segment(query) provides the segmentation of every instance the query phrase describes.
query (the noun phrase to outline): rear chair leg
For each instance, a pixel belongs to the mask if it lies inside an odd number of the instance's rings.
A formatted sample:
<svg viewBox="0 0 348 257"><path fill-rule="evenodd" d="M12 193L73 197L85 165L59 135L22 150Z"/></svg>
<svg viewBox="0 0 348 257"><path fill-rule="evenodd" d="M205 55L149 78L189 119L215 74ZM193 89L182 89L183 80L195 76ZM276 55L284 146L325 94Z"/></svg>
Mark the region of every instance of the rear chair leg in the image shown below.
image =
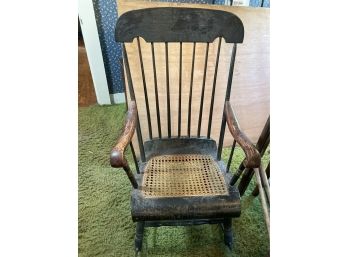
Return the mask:
<svg viewBox="0 0 348 257"><path fill-rule="evenodd" d="M232 239L231 218L226 218L224 221L223 225L224 237L224 242L227 247L231 250L232 250Z"/></svg>
<svg viewBox="0 0 348 257"><path fill-rule="evenodd" d="M145 222L137 222L136 227L135 244L135 250L136 252L140 252L142 248L143 236L144 232L144 228Z"/></svg>

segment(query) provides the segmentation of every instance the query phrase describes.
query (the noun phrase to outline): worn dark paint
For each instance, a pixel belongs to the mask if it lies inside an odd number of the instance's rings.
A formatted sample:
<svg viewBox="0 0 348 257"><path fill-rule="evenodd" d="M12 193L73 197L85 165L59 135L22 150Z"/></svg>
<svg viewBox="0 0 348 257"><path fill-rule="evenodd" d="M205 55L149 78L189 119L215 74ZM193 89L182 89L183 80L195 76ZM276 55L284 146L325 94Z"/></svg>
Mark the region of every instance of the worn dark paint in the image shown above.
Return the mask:
<svg viewBox="0 0 348 257"><path fill-rule="evenodd" d="M225 218L223 223L224 239L224 244L228 246L231 251L232 247L232 225L231 218Z"/></svg>
<svg viewBox="0 0 348 257"><path fill-rule="evenodd" d="M143 235L144 233L145 222L137 222L136 228L135 241L135 248L136 252L140 252L142 248Z"/></svg>
<svg viewBox="0 0 348 257"><path fill-rule="evenodd" d="M163 220L149 221L145 221L145 227L150 227L169 226L180 226L195 225L212 224L216 224L223 223L224 219L222 218L219 218L215 219L192 219L184 220L186 219L176 220Z"/></svg>
<svg viewBox="0 0 348 257"><path fill-rule="evenodd" d="M233 156L236 144L236 140L233 140L233 143L231 149L230 154L227 165L227 172L229 172L232 161Z"/></svg>
<svg viewBox="0 0 348 257"><path fill-rule="evenodd" d="M156 67L155 54L154 47L154 43L151 43L152 60L153 65L154 79L155 92L156 106L156 115L157 119L158 133L160 138L162 137L161 126L160 112L159 103L158 93L157 78Z"/></svg>
<svg viewBox="0 0 348 257"><path fill-rule="evenodd" d="M189 94L188 111L188 119L187 123L188 125L187 129L187 133L190 138L191 134L191 117L192 99L193 81L194 75L195 57L196 42L195 44L194 42L193 46L192 63L191 72L190 89Z"/></svg>
<svg viewBox="0 0 348 257"><path fill-rule="evenodd" d="M180 138L175 138L167 139L169 138L155 139L151 140L144 143L144 147L146 154L146 161L153 157L161 155L182 154L207 154L212 156L216 156L216 149L217 149L215 141L211 139L201 138L194 138L182 137Z"/></svg>
<svg viewBox="0 0 348 257"><path fill-rule="evenodd" d="M239 217L241 209L239 195L239 193L236 187L231 187L230 195L226 196L186 197L178 198L180 197L164 198L144 198L140 190L133 190L131 200L132 211L131 212L133 221L154 220L186 219L219 218L228 216L229 217Z"/></svg>
<svg viewBox="0 0 348 257"><path fill-rule="evenodd" d="M220 36L218 43L218 47L216 60L214 74L212 89L211 101L210 106L209 116L208 125L207 137L210 138L211 132L212 119L214 103L215 101L215 94L216 86L217 76L219 61L221 45L221 38Z"/></svg>
<svg viewBox="0 0 348 257"><path fill-rule="evenodd" d="M139 58L141 70L142 77L143 83L143 87L145 99L146 107L147 118L148 126L149 138L152 139L152 130L151 119L151 115L149 105L148 97L146 80L145 76L143 60L142 55L141 46L140 41L138 36L137 38L137 42Z"/></svg>
<svg viewBox="0 0 348 257"><path fill-rule="evenodd" d="M228 12L217 10L211 10L196 8L160 7L162 8L150 8L130 11L125 13L120 16L116 24L115 37L117 42L132 42L135 37L139 36L148 42L212 42L218 37L223 37L227 43L242 43L244 38L244 29L242 21L235 15Z"/></svg>
<svg viewBox="0 0 348 257"><path fill-rule="evenodd" d="M168 48L168 44L166 41L165 46L165 51L166 69L166 82L167 100L167 122L168 134L168 138L172 137L171 136L171 116L170 99L170 93L169 70L169 65Z"/></svg>
<svg viewBox="0 0 348 257"><path fill-rule="evenodd" d="M225 96L225 101L229 101L230 97L231 90L232 86L232 82L234 67L237 44L233 44L233 48L230 63L229 74L228 79ZM218 148L217 159L219 160L221 159L221 155L223 144L225 132L226 124L226 119L229 117L226 117L226 113L224 112L221 125L219 141Z"/></svg>
<svg viewBox="0 0 348 257"><path fill-rule="evenodd" d="M178 107L178 136L180 139L181 133L181 106L182 88L182 42L180 42L180 52L179 69L179 90Z"/></svg>
<svg viewBox="0 0 348 257"><path fill-rule="evenodd" d="M202 87L201 94L200 108L199 115L198 126L197 133L197 137L200 137L201 128L201 124L203 111L203 106L205 90L206 78L207 69L208 59L209 47L209 43L207 43L206 46L205 61L203 77Z"/></svg>
<svg viewBox="0 0 348 257"><path fill-rule="evenodd" d="M135 152L134 147L132 142L130 142L130 146L132 155L136 168L136 172L139 174L140 172L137 159Z"/></svg>
<svg viewBox="0 0 348 257"><path fill-rule="evenodd" d="M134 188L131 195L131 212L133 221L137 222L135 241L136 251L141 251L144 227L151 226L212 224L219 223L223 226L225 245L232 247L231 218L240 216L241 209L240 194L236 186L231 185L232 175L220 159L223 140L223 134L220 138L218 148L215 141L210 138L217 76L222 38L228 43L234 43L225 98L229 100L230 96L236 50L236 43L242 43L244 36L244 28L240 19L235 15L228 12L195 8L172 8L151 8L131 11L122 15L117 22L115 39L119 42L132 42L135 37L138 41L138 51L143 81L148 120L151 118L149 110L145 75L142 58L139 37L151 43L156 101L156 110L159 138L152 138L151 124L149 123L150 140L143 143L139 119L138 115L132 116L133 128L136 123L136 129L140 150L140 161L135 160L138 174L131 174L128 164L122 156L121 163L127 174ZM156 156L175 154L206 154L212 156L215 160L223 174L228 191L227 195L204 196L144 198L141 187L144 171L147 161ZM196 42L203 42L207 43L205 65L200 102L200 111L198 123L197 137L191 136L191 121L192 81L194 74L195 50ZM178 128L178 137L172 138L171 133L170 84L169 75L168 42L180 42ZM159 109L154 42L165 43L167 111L168 138L162 138L161 131L160 108ZM182 78L182 42L193 42L193 51L188 116L188 136L181 137L182 104L181 100ZM205 88L205 81L209 44L217 38L219 38L210 106L207 137L201 136L201 121ZM232 134L247 154L246 166L253 166L257 160L257 152L249 151L253 146L234 123L231 123L234 119L228 111L224 110L221 132L224 134L226 122L232 127ZM131 99L137 107L126 49L123 44L123 50L125 69ZM123 140L123 151L130 142L127 136L127 140ZM234 142L228 167L230 166L234 147ZM111 156L112 165L115 157ZM132 154L134 155L134 150L131 145Z"/></svg>
<svg viewBox="0 0 348 257"><path fill-rule="evenodd" d="M131 101L135 101L135 95L134 90L130 68L128 59L128 55L127 53L125 44L123 44L122 47L124 63L126 76L127 76L127 82L130 94L130 97Z"/></svg>

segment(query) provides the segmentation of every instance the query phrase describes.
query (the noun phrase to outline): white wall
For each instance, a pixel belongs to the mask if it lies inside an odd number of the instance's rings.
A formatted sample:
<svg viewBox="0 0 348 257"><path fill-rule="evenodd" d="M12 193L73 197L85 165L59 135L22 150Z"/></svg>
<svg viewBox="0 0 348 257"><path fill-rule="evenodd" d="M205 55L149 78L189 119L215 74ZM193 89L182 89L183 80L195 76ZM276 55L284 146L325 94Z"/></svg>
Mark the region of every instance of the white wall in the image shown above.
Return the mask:
<svg viewBox="0 0 348 257"><path fill-rule="evenodd" d="M92 76L98 104L103 105L107 104L111 104L107 81L106 77L104 64L102 54L95 17L94 9L92 0L79 0L79 7L78 5L80 23L85 45L89 64L91 71Z"/></svg>

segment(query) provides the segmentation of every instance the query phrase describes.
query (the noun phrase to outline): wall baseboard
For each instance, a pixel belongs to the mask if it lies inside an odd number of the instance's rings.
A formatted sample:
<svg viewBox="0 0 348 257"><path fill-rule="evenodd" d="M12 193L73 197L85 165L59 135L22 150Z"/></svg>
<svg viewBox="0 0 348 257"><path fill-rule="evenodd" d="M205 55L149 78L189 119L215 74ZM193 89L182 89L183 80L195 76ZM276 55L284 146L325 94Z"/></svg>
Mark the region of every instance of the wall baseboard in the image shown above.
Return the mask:
<svg viewBox="0 0 348 257"><path fill-rule="evenodd" d="M125 103L125 94L123 93L117 93L113 94L110 94L111 105L112 104L116 104Z"/></svg>

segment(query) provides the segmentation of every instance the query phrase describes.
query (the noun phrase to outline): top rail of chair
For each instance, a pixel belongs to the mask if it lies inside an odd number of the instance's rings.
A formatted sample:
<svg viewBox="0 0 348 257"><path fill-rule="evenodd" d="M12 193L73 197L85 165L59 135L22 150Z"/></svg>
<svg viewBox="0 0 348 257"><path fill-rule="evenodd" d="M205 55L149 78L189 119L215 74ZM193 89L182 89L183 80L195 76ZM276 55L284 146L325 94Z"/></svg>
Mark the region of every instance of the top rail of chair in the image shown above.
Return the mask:
<svg viewBox="0 0 348 257"><path fill-rule="evenodd" d="M218 37L223 37L227 43L242 43L244 36L244 27L242 22L239 17L232 13L218 10L195 8L162 7L160 8L149 8L129 11L121 15L118 20L116 26L115 37L117 42L132 42L135 37L141 37L147 42L212 42Z"/></svg>

